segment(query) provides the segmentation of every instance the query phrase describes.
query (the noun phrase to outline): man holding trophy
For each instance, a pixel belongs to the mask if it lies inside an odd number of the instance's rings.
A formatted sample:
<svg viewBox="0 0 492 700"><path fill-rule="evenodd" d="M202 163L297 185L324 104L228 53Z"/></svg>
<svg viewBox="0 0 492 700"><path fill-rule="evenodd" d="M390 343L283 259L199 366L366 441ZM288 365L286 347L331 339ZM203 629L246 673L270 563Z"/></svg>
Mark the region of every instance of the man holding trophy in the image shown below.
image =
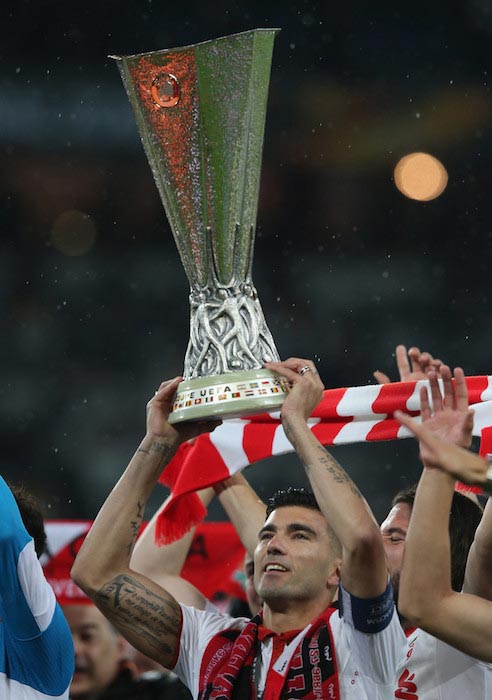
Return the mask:
<svg viewBox="0 0 492 700"><path fill-rule="evenodd" d="M72 572L75 581L128 640L142 652L176 672L196 698L278 698L283 691L290 698L353 698L359 700L392 697L395 669L404 652L405 639L395 610L382 541L376 522L355 485L309 430L306 420L322 396L323 385L311 361L292 358L286 362L267 364L293 384L281 410L285 431L304 463L316 500L295 495L291 502L284 496L274 506L260 532L255 555L255 587L264 601L263 614L251 620L180 606L169 593L149 579L129 569L129 561L148 497L160 474L182 441L215 427L214 421L169 423L168 418L180 376L162 385L147 407L147 433L121 479L108 497L79 553ZM339 584L343 614L331 605Z"/></svg>
<svg viewBox="0 0 492 700"><path fill-rule="evenodd" d="M147 432L123 475L103 505L72 569L73 578L132 645L167 668L172 667L199 700L262 698L323 698L369 700L393 697L395 669L405 649L405 639L396 614L380 530L358 489L307 426L307 419L322 397L323 385L312 361L296 357L281 363L261 309L251 274L261 155L272 49L276 30L257 30L189 47L117 59L140 131L190 285L191 329L183 376L163 383L147 406ZM314 494L301 491L280 492L271 502L255 553L255 587L264 602L262 613L251 620L179 605L170 593L128 565L149 496L161 473L182 442L217 426L219 419L280 409L285 432L304 465ZM340 611L332 605L339 589Z"/></svg>

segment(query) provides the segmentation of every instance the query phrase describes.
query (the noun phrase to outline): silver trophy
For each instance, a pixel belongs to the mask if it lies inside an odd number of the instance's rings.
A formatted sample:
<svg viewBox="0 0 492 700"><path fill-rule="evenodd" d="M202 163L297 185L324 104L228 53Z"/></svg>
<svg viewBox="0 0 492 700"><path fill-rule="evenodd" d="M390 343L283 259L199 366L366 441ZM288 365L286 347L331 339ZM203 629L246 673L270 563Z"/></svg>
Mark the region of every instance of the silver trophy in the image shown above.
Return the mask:
<svg viewBox="0 0 492 700"><path fill-rule="evenodd" d="M126 57L116 57L128 95L134 109L140 133L190 285L190 338L184 362L184 381L179 385L170 422L243 416L279 408L289 388L288 381L263 368L264 361L277 361L279 356L264 317L252 277L252 267L261 161L268 88L275 29L259 29L191 46Z"/></svg>

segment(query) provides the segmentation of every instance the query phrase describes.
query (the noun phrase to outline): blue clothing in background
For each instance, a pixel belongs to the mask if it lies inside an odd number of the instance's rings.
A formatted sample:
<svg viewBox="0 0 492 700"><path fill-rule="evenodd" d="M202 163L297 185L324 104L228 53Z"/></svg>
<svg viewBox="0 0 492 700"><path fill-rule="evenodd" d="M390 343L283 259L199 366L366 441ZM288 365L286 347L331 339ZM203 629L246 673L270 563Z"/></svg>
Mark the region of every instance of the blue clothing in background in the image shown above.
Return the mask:
<svg viewBox="0 0 492 700"><path fill-rule="evenodd" d="M46 580L36 554L33 540L24 527L15 499L4 480L0 477L0 696L1 700L44 700L48 698L67 699L74 668L74 652L71 632L50 586Z"/></svg>

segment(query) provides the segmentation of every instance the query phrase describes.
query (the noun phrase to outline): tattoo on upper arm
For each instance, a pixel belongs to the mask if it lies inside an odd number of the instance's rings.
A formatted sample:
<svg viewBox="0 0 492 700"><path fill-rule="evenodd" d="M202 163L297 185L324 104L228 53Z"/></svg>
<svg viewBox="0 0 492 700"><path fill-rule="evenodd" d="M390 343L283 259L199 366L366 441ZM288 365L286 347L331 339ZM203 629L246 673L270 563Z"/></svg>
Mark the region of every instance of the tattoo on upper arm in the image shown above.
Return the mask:
<svg viewBox="0 0 492 700"><path fill-rule="evenodd" d="M179 604L170 596L164 595L160 596L148 588L140 581L130 576L121 574L105 584L96 594L95 602L105 615L123 634L128 633L141 638L143 643L153 649L155 654L162 657L163 653L173 659L180 630L181 620L181 610Z"/></svg>

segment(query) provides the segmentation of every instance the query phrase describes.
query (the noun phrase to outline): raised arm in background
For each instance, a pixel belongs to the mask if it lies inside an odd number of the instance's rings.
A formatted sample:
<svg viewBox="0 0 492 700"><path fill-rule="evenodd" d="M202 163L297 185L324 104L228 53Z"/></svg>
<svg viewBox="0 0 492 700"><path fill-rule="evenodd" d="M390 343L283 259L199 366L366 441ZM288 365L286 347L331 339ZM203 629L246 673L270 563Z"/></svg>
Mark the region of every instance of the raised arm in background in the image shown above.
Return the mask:
<svg viewBox="0 0 492 700"><path fill-rule="evenodd" d="M144 512L147 500L163 469L173 456L180 444L202 432L213 430L217 422L169 425L168 419L176 389L182 378L178 377L162 384L147 406L147 427L146 434L122 476L104 503L78 554L72 570L72 577L130 643L140 651L168 668L172 668L176 660L182 615L179 605L170 593L147 577L130 569L130 560Z"/></svg>
<svg viewBox="0 0 492 700"><path fill-rule="evenodd" d="M490 465L488 461L477 455L453 444L438 438L425 425L420 425L405 414L398 414L398 418L402 424L409 428L425 447L427 460L430 465L443 470L454 477L467 484L487 487L487 475ZM492 600L492 500L489 499L469 553L465 575L464 592L480 596L488 600ZM488 489L491 484L489 479Z"/></svg>
<svg viewBox="0 0 492 700"><path fill-rule="evenodd" d="M427 372L432 369L439 371L442 361L434 358L429 352L421 352L418 347L411 347L408 351L404 345L398 345L395 351L395 355L400 382L411 381L415 381L423 379L427 379ZM373 374L378 384L384 384L391 383L390 377L377 369Z"/></svg>
<svg viewBox="0 0 492 700"><path fill-rule="evenodd" d="M249 484L242 474L238 473L227 479L215 485L215 491L223 507L234 526L248 554L252 557L258 542L258 534L265 521L266 511L266 506Z"/></svg>
<svg viewBox="0 0 492 700"><path fill-rule="evenodd" d="M399 607L402 614L416 625L467 654L482 660L492 661L492 636L490 630L492 623L492 603L476 596L453 592L451 585L450 568L449 516L455 483L455 478L436 466L442 464L437 460L444 444L446 454L467 453L459 448L445 443L437 437L443 427L445 434L450 421L455 421L456 412L463 416L461 428L461 444L467 444L471 438L472 414L468 409L468 399L466 385L462 370L455 369L455 388L452 383L449 368L442 366L441 370L445 397L441 397L436 372L431 372L429 377L434 413L432 417L426 390L421 391L422 419L426 425L422 430L410 419L399 412L394 415L418 436L422 436L420 447L424 470L418 486L406 540L404 561L400 582Z"/></svg>
<svg viewBox="0 0 492 700"><path fill-rule="evenodd" d="M388 573L383 543L379 528L368 505L351 479L332 456L320 443L307 424L307 419L322 397L323 385L314 364L307 359L291 358L285 362L266 363L266 367L286 377L292 384L292 389L282 408L282 423L286 434L304 465L308 478L321 510L342 545L342 557L341 578L344 588L353 595L362 598L371 598L382 594L388 586Z"/></svg>
<svg viewBox="0 0 492 700"><path fill-rule="evenodd" d="M168 545L160 546L155 545L155 527L157 519L165 504L162 504L138 539L133 552L130 565L132 569L143 574L167 590L180 603L204 610L207 605L207 600L197 588L180 576L194 533L194 528L179 540ZM238 473L208 489L197 492L205 507L209 504L215 492L236 530L249 556L248 561L252 563L252 557L257 543L258 533L264 523L266 507L242 475ZM252 573L246 573L247 578L251 578Z"/></svg>
<svg viewBox="0 0 492 700"><path fill-rule="evenodd" d="M155 532L157 520L167 501L165 501L151 519L137 540L130 562L130 568L146 576L167 590L180 603L204 610L208 601L195 586L180 576L181 572L190 548L196 528L193 528L177 541L159 547L155 541ZM197 494L202 502L206 507L210 502L214 494L212 487L201 491Z"/></svg>

